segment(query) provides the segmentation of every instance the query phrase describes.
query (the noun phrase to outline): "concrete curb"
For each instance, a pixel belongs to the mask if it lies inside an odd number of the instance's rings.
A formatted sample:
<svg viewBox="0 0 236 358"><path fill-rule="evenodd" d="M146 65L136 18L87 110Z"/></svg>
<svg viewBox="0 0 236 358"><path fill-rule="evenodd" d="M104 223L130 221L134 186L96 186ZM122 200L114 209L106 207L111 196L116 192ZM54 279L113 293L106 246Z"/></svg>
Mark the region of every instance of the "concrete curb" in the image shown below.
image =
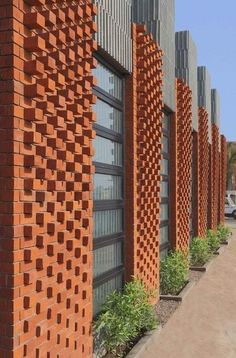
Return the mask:
<svg viewBox="0 0 236 358"><path fill-rule="evenodd" d="M180 295L160 295L160 299L163 300L173 300L178 302L182 302L183 300L184 299L195 284L197 282L193 281L188 281L188 282L179 294Z"/></svg>
<svg viewBox="0 0 236 358"><path fill-rule="evenodd" d="M207 263L202 266L190 266L190 270L193 271L205 272L208 271L212 264L213 264L214 260L212 258L211 260L207 262Z"/></svg>
<svg viewBox="0 0 236 358"><path fill-rule="evenodd" d="M140 358L145 351L146 351L148 347L157 337L160 333L162 329L161 325L159 325L158 328L152 331L146 333L133 348L128 354L126 357L127 358Z"/></svg>

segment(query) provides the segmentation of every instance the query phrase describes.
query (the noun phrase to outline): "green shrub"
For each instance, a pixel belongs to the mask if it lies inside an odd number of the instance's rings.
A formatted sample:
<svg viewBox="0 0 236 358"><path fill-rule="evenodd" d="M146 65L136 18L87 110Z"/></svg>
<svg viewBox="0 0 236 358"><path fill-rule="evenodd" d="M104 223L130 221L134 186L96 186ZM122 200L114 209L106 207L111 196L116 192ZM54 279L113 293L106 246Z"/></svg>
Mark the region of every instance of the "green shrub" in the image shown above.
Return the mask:
<svg viewBox="0 0 236 358"><path fill-rule="evenodd" d="M208 240L205 239L200 237L197 237L193 239L193 240L190 247L190 259L191 265L195 266L199 265L202 266L209 260L210 256L208 241Z"/></svg>
<svg viewBox="0 0 236 358"><path fill-rule="evenodd" d="M224 224L223 226L222 224L218 226L217 230L217 234L221 243L224 243L228 241L230 236L231 236L232 233L229 228L224 226Z"/></svg>
<svg viewBox="0 0 236 358"><path fill-rule="evenodd" d="M214 253L219 249L220 245L220 240L218 236L216 231L210 230L208 230L207 233L207 239L210 252L210 253Z"/></svg>
<svg viewBox="0 0 236 358"><path fill-rule="evenodd" d="M188 255L185 254L180 251L172 251L168 256L161 260L160 267L160 286L162 294L170 294L174 295L178 293L181 288L183 287L187 280L189 265Z"/></svg>
<svg viewBox="0 0 236 358"><path fill-rule="evenodd" d="M94 332L95 336L99 342L100 349L104 349L107 353L112 354L116 357L122 357L125 351L129 346L130 342L140 335L147 331L153 330L157 325L157 319L151 304L150 303L151 293L147 292L142 282L136 279L135 280L125 285L123 292L114 292L110 295L108 297L105 303L103 304L101 313L98 318L94 323Z"/></svg>

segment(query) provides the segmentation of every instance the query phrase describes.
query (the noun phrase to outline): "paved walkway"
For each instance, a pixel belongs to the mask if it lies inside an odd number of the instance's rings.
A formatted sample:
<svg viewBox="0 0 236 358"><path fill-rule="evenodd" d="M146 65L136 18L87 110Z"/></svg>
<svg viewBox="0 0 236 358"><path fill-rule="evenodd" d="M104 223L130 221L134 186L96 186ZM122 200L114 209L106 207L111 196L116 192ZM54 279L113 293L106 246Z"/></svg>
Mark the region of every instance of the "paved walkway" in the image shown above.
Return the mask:
<svg viewBox="0 0 236 358"><path fill-rule="evenodd" d="M228 221L229 226L234 227L233 232L233 238L229 245L221 255L217 257L209 269L192 289L180 307L174 314L163 329L157 339L149 345L142 358L236 358L236 227L235 223Z"/></svg>

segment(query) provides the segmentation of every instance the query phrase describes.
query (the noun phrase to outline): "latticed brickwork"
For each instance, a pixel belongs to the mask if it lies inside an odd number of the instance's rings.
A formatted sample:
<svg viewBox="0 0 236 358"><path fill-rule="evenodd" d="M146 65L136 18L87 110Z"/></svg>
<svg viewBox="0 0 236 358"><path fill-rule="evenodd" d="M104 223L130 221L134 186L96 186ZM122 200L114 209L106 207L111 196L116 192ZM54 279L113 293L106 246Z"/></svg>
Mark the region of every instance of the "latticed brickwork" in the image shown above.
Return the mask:
<svg viewBox="0 0 236 358"><path fill-rule="evenodd" d="M171 211L173 210L176 216L175 223L175 234L172 240L174 239L173 246L184 251L189 246L190 230L190 218L191 196L191 181L192 159L192 93L188 86L181 80L177 80L176 83L177 98L176 121L175 127L176 131L176 144L175 149L176 155L176 172L174 177L172 171L171 185L176 188L176 194L175 207L171 206Z"/></svg>
<svg viewBox="0 0 236 358"><path fill-rule="evenodd" d="M227 163L227 146L226 139L222 134L220 137L220 172L219 179L220 177L219 184L219 192L218 219L218 223L224 223L225 200L226 187L226 183Z"/></svg>
<svg viewBox="0 0 236 358"><path fill-rule="evenodd" d="M162 99L162 52L152 39L151 35L146 35L144 26L133 25L133 34L134 46L133 51L134 63L137 67L132 76L127 83L127 107L131 106L127 113L126 118L127 127L126 130L126 151L127 155L126 162L126 177L127 199L128 201L132 200L132 204L127 202L126 221L126 267L127 279L132 275L139 276L150 289L157 289L159 285L159 261L160 185L161 145L162 127L161 123L162 115L161 111L163 106ZM136 189L131 188L136 185ZM135 108L137 100L137 109ZM128 95L132 94L133 98ZM132 193L128 193L131 189Z"/></svg>
<svg viewBox="0 0 236 358"><path fill-rule="evenodd" d="M209 160L208 165L209 174L208 179L208 227L209 229L213 229L214 228L213 221L213 170L212 151L212 143L211 145L209 142L208 147Z"/></svg>
<svg viewBox="0 0 236 358"><path fill-rule="evenodd" d="M218 214L219 198L219 194L220 166L219 145L220 136L219 133L219 129L213 122L212 125L212 228L216 230L218 223Z"/></svg>
<svg viewBox="0 0 236 358"><path fill-rule="evenodd" d="M92 37L95 27L92 18L95 13L95 9L90 0L84 1L24 0L2 0L0 6L1 28L0 38L1 48L0 64L1 68L0 124L1 142L0 199L1 203L0 228L0 262L1 282L0 305L0 357L16 357L39 358L92 357L91 323L92 315L92 196L92 139L94 135L92 128L94 118L91 107L94 100L91 89L94 83L91 71L95 64L92 54L95 47Z"/></svg>
<svg viewBox="0 0 236 358"><path fill-rule="evenodd" d="M199 236L199 215L200 217L199 210L199 159L199 134L197 131L193 131L192 135L193 137L193 170L192 187L193 191L192 206L193 229L193 236Z"/></svg>
<svg viewBox="0 0 236 358"><path fill-rule="evenodd" d="M208 114L204 108L199 108L198 117L199 115L199 204L198 208L199 212L199 235L205 237L206 233L208 221L208 182L209 166L208 143Z"/></svg>

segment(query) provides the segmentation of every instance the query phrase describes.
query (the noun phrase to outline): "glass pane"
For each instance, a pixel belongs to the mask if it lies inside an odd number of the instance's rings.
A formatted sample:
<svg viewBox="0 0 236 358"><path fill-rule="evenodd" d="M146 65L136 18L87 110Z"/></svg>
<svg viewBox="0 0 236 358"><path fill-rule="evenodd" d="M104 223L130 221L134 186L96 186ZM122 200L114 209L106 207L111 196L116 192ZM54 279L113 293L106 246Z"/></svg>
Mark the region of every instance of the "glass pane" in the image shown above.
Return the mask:
<svg viewBox="0 0 236 358"><path fill-rule="evenodd" d="M162 146L163 146L162 148L163 152L167 153L168 155L169 149L169 141L168 137L164 136L163 135L162 142Z"/></svg>
<svg viewBox="0 0 236 358"><path fill-rule="evenodd" d="M162 181L161 184L161 197L164 198L168 198L169 194L169 183L165 181Z"/></svg>
<svg viewBox="0 0 236 358"><path fill-rule="evenodd" d="M95 250L93 254L93 260L94 278L95 278L104 273L110 270L118 267L122 265L123 263L123 246L122 242L118 242L111 245L100 248Z"/></svg>
<svg viewBox="0 0 236 358"><path fill-rule="evenodd" d="M163 124L163 129L164 129L168 130L169 128L169 116L168 115L164 113Z"/></svg>
<svg viewBox="0 0 236 358"><path fill-rule="evenodd" d="M94 315L96 315L100 311L102 303L104 303L107 296L116 290L121 290L123 285L123 275L121 274L106 282L98 287L94 288L93 293L93 301Z"/></svg>
<svg viewBox="0 0 236 358"><path fill-rule="evenodd" d="M169 162L168 160L163 158L162 160L161 167L161 174L164 175L168 175L169 173Z"/></svg>
<svg viewBox="0 0 236 358"><path fill-rule="evenodd" d="M161 244L165 244L169 242L169 227L167 226L163 226L165 227L161 227L160 232Z"/></svg>
<svg viewBox="0 0 236 358"><path fill-rule="evenodd" d="M104 127L114 131L118 133L122 134L122 112L118 110L104 102L99 99L97 99L97 103L93 106L94 112L96 112L97 117L97 121L96 123Z"/></svg>
<svg viewBox="0 0 236 358"><path fill-rule="evenodd" d="M161 204L161 221L167 220L169 219L168 208L168 204Z"/></svg>
<svg viewBox="0 0 236 358"><path fill-rule="evenodd" d="M95 152L94 159L95 162L103 163L118 166L122 166L122 144L106 139L102 137L97 136L94 141Z"/></svg>
<svg viewBox="0 0 236 358"><path fill-rule="evenodd" d="M96 200L121 200L122 198L122 178L121 176L117 176L101 174L95 174L94 177L94 190L93 199Z"/></svg>
<svg viewBox="0 0 236 358"><path fill-rule="evenodd" d="M94 217L93 215L94 221L94 238L110 235L117 233L121 233L123 230L123 213L122 209L117 209L115 210L94 211Z"/></svg>
<svg viewBox="0 0 236 358"><path fill-rule="evenodd" d="M100 63L98 63L97 67L94 71L94 74L97 79L97 83L98 87L99 87L114 97L121 101L122 101L122 79L116 75L111 71L103 65Z"/></svg>

